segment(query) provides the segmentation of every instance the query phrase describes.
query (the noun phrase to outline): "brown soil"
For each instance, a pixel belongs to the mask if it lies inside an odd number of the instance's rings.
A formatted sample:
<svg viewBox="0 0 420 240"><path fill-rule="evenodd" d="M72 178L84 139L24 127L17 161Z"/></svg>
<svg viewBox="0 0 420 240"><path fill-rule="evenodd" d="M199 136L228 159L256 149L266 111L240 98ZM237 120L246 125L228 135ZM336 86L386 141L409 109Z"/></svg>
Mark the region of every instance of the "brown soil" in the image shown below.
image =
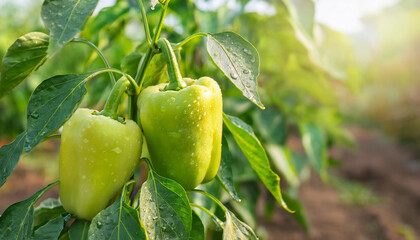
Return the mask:
<svg viewBox="0 0 420 240"><path fill-rule="evenodd" d="M18 164L18 165L13 172L7 181L0 189L0 212L3 213L6 208L12 204L23 200L31 196L36 192L44 187L50 183L46 181L43 173L38 171L33 172L28 170L23 164ZM48 198L58 198L58 189L56 185L46 193L41 199L42 200Z"/></svg>
<svg viewBox="0 0 420 240"><path fill-rule="evenodd" d="M342 202L336 189L330 186L323 184L319 178L314 177L300 189L299 197L306 209L312 228L311 233L306 233L300 225L296 223L290 214L278 207L273 221L268 222L261 220L269 233L269 239L276 240L280 239L295 240L311 239L318 240L399 240L409 239L398 233L402 227L409 228L416 237L420 236L420 161L407 150L391 141L386 139L379 134L353 127L352 131L358 143L359 147L357 151L353 151L340 148L333 148L330 155L335 159L339 159L342 164L334 173L343 178L361 183L370 188L374 194L380 198L380 203L361 206L349 206Z"/></svg>
<svg viewBox="0 0 420 240"><path fill-rule="evenodd" d="M359 145L358 152L335 147L330 153L333 158L340 160L342 164L334 173L342 178L361 183L370 188L375 195L379 197L381 203L359 206L351 206L343 203L336 189L331 186L325 184L313 174L309 182L302 186L299 193L299 197L306 209L312 229L309 234L295 221L293 216L277 206L274 217L270 222L259 216L260 224L264 226L268 233L268 238L274 240L282 239L293 240L311 239L316 240L389 240L405 240L404 236L398 233L398 229L405 226L412 230L416 235L420 237L420 161L407 150L391 141L385 139L379 134L353 127L352 131ZM20 162L4 186L0 188L0 212L4 211L9 205L27 198L47 184L42 171L30 171ZM57 197L57 188L55 187L47 193L45 197Z"/></svg>

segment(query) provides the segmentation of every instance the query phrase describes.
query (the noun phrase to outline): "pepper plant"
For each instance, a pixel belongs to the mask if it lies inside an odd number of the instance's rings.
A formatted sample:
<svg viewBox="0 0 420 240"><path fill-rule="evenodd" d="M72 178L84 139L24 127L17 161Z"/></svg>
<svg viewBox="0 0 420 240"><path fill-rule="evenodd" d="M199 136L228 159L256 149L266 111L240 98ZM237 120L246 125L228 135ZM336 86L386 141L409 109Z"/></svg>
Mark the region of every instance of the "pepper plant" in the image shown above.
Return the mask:
<svg viewBox="0 0 420 240"><path fill-rule="evenodd" d="M17 39L9 48L3 58L0 82L0 97L5 96L69 44L84 44L92 48L103 62L103 67L92 71L54 76L44 80L33 92L27 105L27 128L11 143L0 148L1 186L5 183L23 152L30 153L40 142L61 137L59 180L45 187L26 200L11 205L0 217L0 239L203 239L211 222L223 231L223 239L258 239L257 235L249 225L241 220L217 197L211 193L214 187L222 189L239 205L241 200L235 186L228 138L234 140L263 184L282 207L291 212L282 197L279 176L271 170L265 150L250 126L240 119L222 112L222 94L226 85L231 84L247 99L260 108L265 109L258 94L259 56L256 47L236 33L227 31L212 33L197 32L173 44L166 38L171 35L162 31L165 17L171 6L171 0L151 1L151 10L146 10L143 1L117 1L113 10L128 11L133 8L137 9L143 24L144 40L134 52L124 57L120 68L111 66L105 55L96 44L99 36L91 33L97 28L117 20L113 12L102 11L92 21L88 21L99 0L45 0L40 11L47 33L31 32ZM197 80L182 77L179 63L184 47L204 47L192 44L200 38L204 41L209 57L226 78L220 79L202 76ZM109 77L109 82L93 85L113 85L102 111L78 108L85 95L89 95L87 83ZM60 199L48 199L35 208L35 204L46 191L58 183ZM146 182L138 182L138 174L134 174L142 161L147 165L147 177ZM83 29L91 39L78 34ZM223 79L229 79L231 83L223 83ZM149 25L149 20L157 22Z"/></svg>

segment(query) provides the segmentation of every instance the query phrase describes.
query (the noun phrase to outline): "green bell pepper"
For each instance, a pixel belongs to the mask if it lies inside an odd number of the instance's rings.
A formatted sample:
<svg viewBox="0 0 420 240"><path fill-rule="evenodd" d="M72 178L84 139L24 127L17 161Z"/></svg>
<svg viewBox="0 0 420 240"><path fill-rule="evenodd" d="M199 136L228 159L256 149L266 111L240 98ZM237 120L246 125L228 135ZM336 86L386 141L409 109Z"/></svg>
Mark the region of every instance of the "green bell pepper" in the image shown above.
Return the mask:
<svg viewBox="0 0 420 240"><path fill-rule="evenodd" d="M128 80L122 79L116 83L103 112L98 113L94 110L79 108L64 125L62 130L59 165L59 194L62 204L66 211L73 214L82 219L91 220L94 216L113 202L123 186L133 174L140 161L142 141L142 133L138 125L132 120L119 120L115 113L121 96L127 88Z"/></svg>
<svg viewBox="0 0 420 240"><path fill-rule="evenodd" d="M201 183L209 181L215 177L219 167L221 155L222 123L222 97L220 88L214 80L208 77L203 77L196 81L185 77L182 81L186 87L178 91L170 90L164 90L169 84L162 84L144 89L139 96L138 104L140 115L140 122L144 132L152 164L158 174L175 180L187 189L192 189Z"/></svg>

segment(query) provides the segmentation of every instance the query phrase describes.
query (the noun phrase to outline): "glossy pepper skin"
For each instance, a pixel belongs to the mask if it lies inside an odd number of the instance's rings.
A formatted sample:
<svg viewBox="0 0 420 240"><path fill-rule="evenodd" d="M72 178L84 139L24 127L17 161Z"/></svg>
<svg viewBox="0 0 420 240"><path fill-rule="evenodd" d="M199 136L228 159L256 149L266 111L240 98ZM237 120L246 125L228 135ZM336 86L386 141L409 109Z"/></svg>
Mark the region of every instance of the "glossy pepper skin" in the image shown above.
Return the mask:
<svg viewBox="0 0 420 240"><path fill-rule="evenodd" d="M222 94L217 82L208 77L203 77L198 80L183 78L183 85L187 86L177 91L164 89L169 84L162 84L144 89L139 97L138 104L140 115L140 120L146 140L152 164L158 174L173 179L187 189L193 189L201 183L207 182L213 179L217 173L220 164L221 152L222 124Z"/></svg>
<svg viewBox="0 0 420 240"><path fill-rule="evenodd" d="M64 124L61 137L61 141L59 165L59 193L62 204L66 211L75 215L79 218L87 220L91 220L94 216L110 204L120 192L122 187L132 175L139 162L141 152L142 136L141 130L134 121L128 120L123 123L105 116L92 114L95 110L83 109L82 108L77 110L68 121Z"/></svg>

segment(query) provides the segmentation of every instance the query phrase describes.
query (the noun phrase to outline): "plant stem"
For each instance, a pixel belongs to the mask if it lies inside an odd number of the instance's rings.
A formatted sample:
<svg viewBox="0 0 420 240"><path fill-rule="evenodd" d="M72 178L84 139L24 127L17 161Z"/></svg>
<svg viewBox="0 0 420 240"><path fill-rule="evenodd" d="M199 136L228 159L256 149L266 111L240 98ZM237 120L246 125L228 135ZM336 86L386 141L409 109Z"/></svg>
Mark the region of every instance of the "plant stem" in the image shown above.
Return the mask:
<svg viewBox="0 0 420 240"><path fill-rule="evenodd" d="M144 7L143 2L142 0L137 0L141 10L142 17L144 30L145 32L146 39L150 47L152 45L152 41L150 33L150 31L147 18L146 12Z"/></svg>
<svg viewBox="0 0 420 240"><path fill-rule="evenodd" d="M156 29L154 34L152 43L148 48L145 54L140 61L137 73L135 77L136 82L140 87L141 88L143 83L146 70L151 60L156 53L156 48L155 44L156 44L160 36L161 31L163 26L163 22L166 15L167 10L169 1L163 5L163 7L159 22Z"/></svg>
<svg viewBox="0 0 420 240"><path fill-rule="evenodd" d="M59 138L61 137L61 134L52 134L54 135L50 135L48 136L43 138L42 142L52 139Z"/></svg>
<svg viewBox="0 0 420 240"><path fill-rule="evenodd" d="M145 74L148 66L153 57L156 53L156 48L155 44L156 44L160 36L161 31L163 26L163 22L165 17L168 6L169 0L163 7L159 22L153 37L152 41L150 35L150 30L148 25L146 13L143 5L142 0L138 0L141 7L142 15L144 26L146 33L146 38L149 44L149 46L146 52L143 56L139 64L135 78L135 82L139 87L140 92L144 81ZM131 96L129 102L129 115L132 120L137 121L137 96Z"/></svg>
<svg viewBox="0 0 420 240"><path fill-rule="evenodd" d="M140 62L137 73L135 79L136 83L140 86L141 89L143 82L144 78L147 67L149 64L155 53L155 52L153 48L155 47L149 47L146 52L143 56Z"/></svg>
<svg viewBox="0 0 420 240"><path fill-rule="evenodd" d="M96 45L89 41L85 39L79 38L75 38L71 41L74 42L78 42L86 44L91 47L94 48L99 55L106 66L107 68L111 69L111 67L108 61L102 52ZM113 85L114 84L116 83L115 75L110 72L109 71L109 75Z"/></svg>
<svg viewBox="0 0 420 240"><path fill-rule="evenodd" d="M180 48L187 43L192 40L199 37L204 37L208 35L209 34L203 33L196 33L188 37L182 41L176 44L173 48L173 50L176 50Z"/></svg>
<svg viewBox="0 0 420 240"><path fill-rule="evenodd" d="M108 97L103 110L97 114L100 115L107 116L115 120L118 120L118 116L117 112L120 102L122 96L127 89L129 87L130 83L125 77L121 77L117 82L112 89L110 94Z"/></svg>
<svg viewBox="0 0 420 240"><path fill-rule="evenodd" d="M137 110L136 109L133 111L132 107L134 106L136 108L136 96L140 93L140 89L136 83L136 81L129 75L119 70L115 69L103 69L97 71L90 75L84 80L87 81L96 76L105 72L111 72L118 73L122 75L126 78L125 80L129 82L131 85L131 89L135 90L133 91L129 91L128 94L131 95L130 100L129 116L132 120L136 121L136 114ZM115 88L115 84L114 86L113 90ZM118 100L118 105L119 103L119 98ZM124 91L128 89L126 87L126 89ZM113 117L112 117L112 118L116 119Z"/></svg>
<svg viewBox="0 0 420 240"><path fill-rule="evenodd" d="M162 54L163 53L168 66L169 79L169 83L166 88L166 90L179 90L185 87L185 83L182 81L182 77L179 68L174 52L168 40L163 38L163 39L158 40L158 47L162 50Z"/></svg>
<svg viewBox="0 0 420 240"><path fill-rule="evenodd" d="M194 192L202 194L202 195L206 196L216 203L216 204L222 208L224 212L228 212L228 209L216 198L212 195L202 190L198 189L194 189L187 192Z"/></svg>
<svg viewBox="0 0 420 240"><path fill-rule="evenodd" d="M198 208L206 213L216 221L223 230L224 227L224 223L214 214L207 209L197 204L191 203L190 204L191 207L195 207Z"/></svg>
<svg viewBox="0 0 420 240"><path fill-rule="evenodd" d="M156 31L155 32L153 40L153 44L156 44L160 36L161 31L163 27L164 18L165 18L168 6L169 1L167 1L163 6L163 8Z"/></svg>
<svg viewBox="0 0 420 240"><path fill-rule="evenodd" d="M138 94L140 91L140 90L134 79L129 75L124 72L120 71L121 70L110 68L112 69L102 69L95 72L88 76L85 80L86 81L87 81L100 74L107 72L112 72L120 74L127 78L127 79L130 83L133 89L134 89L134 93L130 94L130 95L134 94Z"/></svg>

